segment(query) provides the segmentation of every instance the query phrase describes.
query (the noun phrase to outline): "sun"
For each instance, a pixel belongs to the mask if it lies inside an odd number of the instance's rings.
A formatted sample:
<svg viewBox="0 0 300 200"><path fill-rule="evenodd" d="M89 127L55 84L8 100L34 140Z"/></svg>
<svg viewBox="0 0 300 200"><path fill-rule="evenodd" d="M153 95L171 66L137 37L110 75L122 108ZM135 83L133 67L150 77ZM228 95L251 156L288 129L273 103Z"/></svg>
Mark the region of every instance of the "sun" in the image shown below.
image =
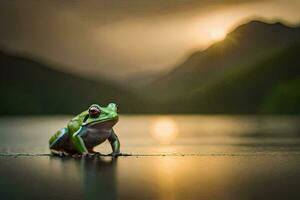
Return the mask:
<svg viewBox="0 0 300 200"><path fill-rule="evenodd" d="M226 33L224 29L219 28L215 28L210 31L210 35L211 39L215 41L219 41L223 40L226 36Z"/></svg>

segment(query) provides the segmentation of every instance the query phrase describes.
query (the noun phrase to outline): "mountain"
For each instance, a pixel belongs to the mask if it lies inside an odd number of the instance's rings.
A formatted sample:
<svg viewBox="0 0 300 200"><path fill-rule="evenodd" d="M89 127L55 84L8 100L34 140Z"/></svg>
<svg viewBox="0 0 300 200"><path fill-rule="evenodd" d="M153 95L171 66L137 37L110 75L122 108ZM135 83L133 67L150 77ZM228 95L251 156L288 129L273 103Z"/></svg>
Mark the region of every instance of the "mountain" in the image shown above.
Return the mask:
<svg viewBox="0 0 300 200"><path fill-rule="evenodd" d="M172 72L158 79L152 83L152 95L157 97L155 103L157 107L163 108L163 112L186 113L249 113L254 114L263 112L268 113L273 113L273 109L266 109L262 108L263 104L267 108L267 96L272 95L271 92L276 93L275 91L279 84L290 81L296 83L300 74L299 56L300 28L298 27L294 28L288 27L280 23L270 24L254 21L240 26L227 35L226 40L216 43L204 51L194 53L183 63L175 68ZM291 111L283 109L280 113L295 113L297 109ZM269 97L269 101L276 102L275 93L272 101ZM290 85L285 86L294 88L294 84ZM274 110L274 113L279 112Z"/></svg>
<svg viewBox="0 0 300 200"><path fill-rule="evenodd" d="M131 80L132 84L129 88L106 79L91 80L56 70L60 67L53 67L27 58L0 52L0 64L1 68L0 79L0 115L27 114L77 114L93 103L98 103L102 105L112 102L119 104L121 113L181 113L236 114L300 114L300 27L288 27L280 23L271 24L254 21L238 27L227 35L225 40L215 43L206 50L193 53L187 60L176 67L169 73L152 80L150 74L138 75ZM144 84L139 84L142 79ZM145 86L145 80L149 83Z"/></svg>
<svg viewBox="0 0 300 200"><path fill-rule="evenodd" d="M255 64L255 65L243 70L233 70L211 81L205 82L202 86L192 90L184 96L178 98L172 102L172 105L185 105L183 109L178 109L179 112L183 112L187 111L191 112L212 113L232 113L236 114L240 113L251 114L263 113L270 114L274 114L278 113L287 114L300 113L300 97L299 93L300 69L300 62L299 58L300 52L300 42L280 52L276 53L268 58ZM270 109L270 105L274 104L277 105ZM282 103L286 101L286 104Z"/></svg>
<svg viewBox="0 0 300 200"><path fill-rule="evenodd" d="M86 109L91 103L99 103L105 105L110 102L114 102L118 104L122 113L127 112L132 113L146 109L143 103L144 99L140 97L136 94L121 86L104 79L99 79L99 81L94 81L83 78L56 70L52 67L40 63L23 57L10 55L0 51L0 64L1 68L0 79L0 89L1 93L0 104L0 114L4 115L17 114L77 114L81 111Z"/></svg>

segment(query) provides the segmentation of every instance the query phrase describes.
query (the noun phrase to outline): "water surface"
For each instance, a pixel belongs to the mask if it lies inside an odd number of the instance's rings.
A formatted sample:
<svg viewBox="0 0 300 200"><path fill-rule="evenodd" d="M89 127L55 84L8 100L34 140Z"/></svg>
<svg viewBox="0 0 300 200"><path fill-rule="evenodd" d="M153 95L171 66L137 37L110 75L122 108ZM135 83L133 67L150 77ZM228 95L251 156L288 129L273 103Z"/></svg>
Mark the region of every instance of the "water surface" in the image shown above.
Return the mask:
<svg viewBox="0 0 300 200"><path fill-rule="evenodd" d="M134 155L115 159L108 157L89 159L60 158L48 156L47 140L56 130L64 126L71 116L41 117L9 117L0 119L0 187L1 196L5 199L140 199L300 199L298 190L300 183L300 126L298 117L283 116L279 117L271 116L259 117L251 116L135 116L122 116L115 129L121 141L122 152ZM105 143L95 149L104 153L110 153L110 144Z"/></svg>

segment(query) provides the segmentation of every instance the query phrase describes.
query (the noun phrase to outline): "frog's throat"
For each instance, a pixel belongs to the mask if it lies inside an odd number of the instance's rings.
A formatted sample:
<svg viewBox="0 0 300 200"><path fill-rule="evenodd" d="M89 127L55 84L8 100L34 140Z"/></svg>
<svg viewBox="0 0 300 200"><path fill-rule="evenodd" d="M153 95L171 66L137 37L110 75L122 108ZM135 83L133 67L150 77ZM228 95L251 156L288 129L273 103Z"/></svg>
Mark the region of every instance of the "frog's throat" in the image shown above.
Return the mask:
<svg viewBox="0 0 300 200"><path fill-rule="evenodd" d="M97 120L90 122L81 124L83 125L81 126L86 126L94 124L100 124L104 122L113 121L117 122L118 120L118 116L116 117L107 119Z"/></svg>

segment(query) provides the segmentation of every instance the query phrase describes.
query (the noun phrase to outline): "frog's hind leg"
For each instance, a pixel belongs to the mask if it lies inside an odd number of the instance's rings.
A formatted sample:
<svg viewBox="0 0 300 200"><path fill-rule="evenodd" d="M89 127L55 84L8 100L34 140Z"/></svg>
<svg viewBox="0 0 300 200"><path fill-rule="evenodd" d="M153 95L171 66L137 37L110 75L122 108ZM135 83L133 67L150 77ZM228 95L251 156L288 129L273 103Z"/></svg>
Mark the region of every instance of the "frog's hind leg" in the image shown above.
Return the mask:
<svg viewBox="0 0 300 200"><path fill-rule="evenodd" d="M54 135L50 138L49 143L49 147L52 154L61 156L68 155L68 154L64 149L68 140L68 129L66 128L62 128Z"/></svg>

